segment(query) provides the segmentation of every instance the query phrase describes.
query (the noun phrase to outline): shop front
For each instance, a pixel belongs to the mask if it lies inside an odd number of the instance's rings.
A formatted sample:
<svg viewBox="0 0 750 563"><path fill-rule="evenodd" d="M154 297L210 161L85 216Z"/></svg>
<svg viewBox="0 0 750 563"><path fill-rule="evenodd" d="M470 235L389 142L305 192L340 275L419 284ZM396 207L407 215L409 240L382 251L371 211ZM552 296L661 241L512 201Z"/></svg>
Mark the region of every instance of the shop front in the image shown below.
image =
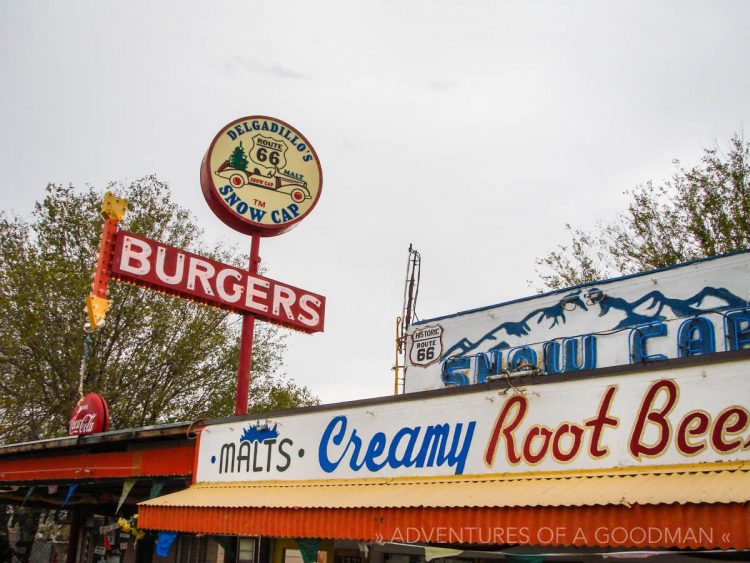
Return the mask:
<svg viewBox="0 0 750 563"><path fill-rule="evenodd" d="M579 286L415 323L407 332L405 395L272 414L209 421L200 429L192 487L140 503L141 526L152 530L268 538L273 546L319 542L318 558L360 557L371 561L531 557L575 561L584 559L700 556L715 558L745 557L750 546L750 305L750 252L741 252L646 273ZM286 563L285 549L271 548L267 561ZM316 558L299 549L307 562Z"/></svg>
<svg viewBox="0 0 750 563"><path fill-rule="evenodd" d="M417 323L408 328L404 395L261 414L246 414L254 318L312 333L324 330L325 297L257 275L259 238L291 229L304 202L309 212L319 196L320 168L313 154L301 163L316 186L309 198L304 191L273 191L273 197L285 203L295 192L301 201L276 209L276 217L290 220L248 225L231 215L244 202L229 193L257 179L226 166L238 134L266 126L265 118L236 121L216 137L203 166L204 191L211 206L229 224L254 235L248 272L118 229L119 214L105 222L100 259L89 300L90 325L96 328L107 308L106 285L111 277L244 315L234 417L49 440L0 448L0 502L70 511L67 562L215 561L249 563L419 563L438 558L454 563L487 559L585 561L602 559L687 558L741 559L750 556L750 376L750 253L746 252L562 290ZM163 263L181 273L169 282Z"/></svg>
<svg viewBox="0 0 750 563"><path fill-rule="evenodd" d="M264 561L285 562L293 540L319 542L320 558L358 557L373 560L415 556L412 548L422 549L418 557L500 558L522 554L574 561L586 557L641 551L657 554L701 553L721 558L750 547L750 421L746 404L750 393L750 350L581 372L573 381L567 375L525 376L476 385L290 411L260 418L249 416L207 422L199 432L194 484L188 489L139 503L140 525L145 529L197 534L260 537L272 544Z"/></svg>
<svg viewBox="0 0 750 563"><path fill-rule="evenodd" d="M524 376L476 385L280 412L204 421L197 432L186 424L113 432L3 447L0 451L2 502L65 512L70 538L65 559L48 556L43 561L128 563L142 561L274 563L414 563L439 558L458 563L485 559L581 561L653 557L676 562L686 556L741 560L750 548L750 428L746 405L750 392L750 350L581 372L574 382L564 375ZM121 518L135 523L136 531L117 525Z"/></svg>
<svg viewBox="0 0 750 563"><path fill-rule="evenodd" d="M153 536L144 534L137 529L137 502L184 489L191 483L196 442L189 437L190 424L169 424L152 427L66 437L0 447L0 503L13 507L11 518L19 520L21 514L31 514L33 521L30 538L9 537L17 559L27 557L34 563L45 561L90 563L97 561L112 563L151 561L154 548ZM50 538L42 538L42 530L54 530ZM8 526L14 531L22 526Z"/></svg>

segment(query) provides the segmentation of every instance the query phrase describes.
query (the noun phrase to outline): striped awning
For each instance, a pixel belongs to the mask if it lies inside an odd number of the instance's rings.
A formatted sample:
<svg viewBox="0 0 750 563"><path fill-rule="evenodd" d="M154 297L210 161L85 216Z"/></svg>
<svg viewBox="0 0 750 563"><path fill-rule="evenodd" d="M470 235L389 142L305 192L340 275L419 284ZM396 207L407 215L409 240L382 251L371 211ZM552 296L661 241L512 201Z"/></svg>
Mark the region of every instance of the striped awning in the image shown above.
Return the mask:
<svg viewBox="0 0 750 563"><path fill-rule="evenodd" d="M584 474L438 478L430 479L385 479L326 481L206 483L139 504L139 525L144 528L200 533L351 539L362 541L404 541L432 543L508 543L507 530L524 528L530 541L543 529L560 528L571 532L546 543L553 545L746 549L750 547L750 468L745 464ZM470 541L461 541L469 530L474 530ZM619 529L614 540L606 528ZM446 538L439 542L434 534L441 534Z"/></svg>

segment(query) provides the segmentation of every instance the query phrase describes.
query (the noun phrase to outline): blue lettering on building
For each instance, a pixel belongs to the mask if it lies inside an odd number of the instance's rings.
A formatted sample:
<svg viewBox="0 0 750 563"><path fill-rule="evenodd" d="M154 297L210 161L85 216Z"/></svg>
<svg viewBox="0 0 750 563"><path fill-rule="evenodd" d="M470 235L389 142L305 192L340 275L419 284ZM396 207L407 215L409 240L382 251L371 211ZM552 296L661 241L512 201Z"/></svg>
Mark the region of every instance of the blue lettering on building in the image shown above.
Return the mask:
<svg viewBox="0 0 750 563"><path fill-rule="evenodd" d="M461 338L442 354L441 375L444 385L453 386L483 383L492 378L528 366L538 368L543 374L559 374L595 369L597 365L597 338L595 334L586 334L512 348L503 338L503 333L512 337L521 337L531 334L534 324L549 323L547 329L566 323L566 311L575 310L597 312L601 317L613 313L618 322L603 334L629 329L629 355L631 364L667 360L667 355L650 351L660 338L669 337L666 312L671 312L672 318L687 318L671 338L676 340L676 357L686 357L716 352L717 348L714 322L700 315L723 314L724 320L725 350L730 351L750 348L750 311L745 300L725 288L708 286L686 299L668 297L659 291L651 291L632 301L606 294L597 287L581 288L563 295L556 304L535 309L517 320L506 320L475 340ZM482 353L476 350L489 344L490 348ZM704 302L721 303L710 307L703 306ZM645 306L648 314L641 312Z"/></svg>
<svg viewBox="0 0 750 563"><path fill-rule="evenodd" d="M527 366L537 366L537 355L535 350L529 346L521 346L511 350L508 355L508 369L512 371Z"/></svg>
<svg viewBox="0 0 750 563"><path fill-rule="evenodd" d="M441 371L443 383L447 386L458 386L476 383L484 383L499 375L526 367L536 367L540 365L537 351L529 345L513 348L498 348L485 352L479 352L472 356L459 356L449 357L443 360ZM560 341L551 341L541 344L542 358L541 365L545 374L559 374L594 369L597 365L597 338L593 335L584 335L577 337L565 338Z"/></svg>
<svg viewBox="0 0 750 563"><path fill-rule="evenodd" d="M443 383L447 386L459 386L468 385L472 382L466 374L471 367L472 358L467 356L460 357L450 357L443 361L441 371ZM489 374L488 371L484 371L482 382L486 381ZM482 357L484 363L486 363L486 355L481 353L475 357Z"/></svg>
<svg viewBox="0 0 750 563"><path fill-rule="evenodd" d="M707 319L703 317L697 317L683 322L678 330L678 357L689 357L698 355L707 354L715 352L715 341L713 324Z"/></svg>
<svg viewBox="0 0 750 563"><path fill-rule="evenodd" d="M368 471L374 473L385 467L395 468L404 467L452 467L456 476L463 473L475 429L476 422L450 424L446 423L427 426L403 427L391 436L383 432L376 432L369 440L361 438L356 428L350 427L348 417L341 415L333 418L327 426L321 438L318 453L320 467L327 473L332 473L341 465L347 466L356 473L364 468Z"/></svg>
<svg viewBox="0 0 750 563"><path fill-rule="evenodd" d="M597 341L595 335L585 335L581 337L565 338L562 342L554 341L543 343L543 366L545 374L556 374L566 372L572 372L588 370L596 368L597 353Z"/></svg>
<svg viewBox="0 0 750 563"><path fill-rule="evenodd" d="M214 454L210 459L211 464L218 464L219 474L234 473L254 473L263 472L268 473L274 470L278 472L285 472L291 465L292 456L290 450L294 444L292 440L288 438L280 439L276 424L272 427L264 427L250 426L242 431L239 441L239 445L232 441L222 444L218 457ZM299 450L299 457L303 456L304 450Z"/></svg>
<svg viewBox="0 0 750 563"><path fill-rule="evenodd" d="M735 311L728 312L725 316L725 334L727 351L740 350L750 348L750 309L745 308Z"/></svg>
<svg viewBox="0 0 750 563"><path fill-rule="evenodd" d="M663 354L648 354L648 340L659 337L667 336L668 330L667 325L662 322L658 322L634 328L631 332L630 339L630 353L631 363L635 364L640 363L666 360L668 358Z"/></svg>

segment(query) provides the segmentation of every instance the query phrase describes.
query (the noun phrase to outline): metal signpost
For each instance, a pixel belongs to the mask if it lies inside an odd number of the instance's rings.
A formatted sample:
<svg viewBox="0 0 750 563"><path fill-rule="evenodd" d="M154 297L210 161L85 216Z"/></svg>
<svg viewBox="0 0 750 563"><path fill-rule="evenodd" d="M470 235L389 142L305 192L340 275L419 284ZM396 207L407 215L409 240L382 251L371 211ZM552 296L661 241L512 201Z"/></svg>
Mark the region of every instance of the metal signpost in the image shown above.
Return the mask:
<svg viewBox="0 0 750 563"><path fill-rule="evenodd" d="M271 117L251 116L236 120L222 128L214 138L202 162L200 175L202 191L209 206L222 221L235 230L252 236L249 267L246 271L119 229L117 224L124 216L126 202L107 193L102 211L105 218L99 255L91 295L86 299L90 329L101 327L110 303L106 298L109 278L123 281L243 315L235 406L235 415L247 414L255 318L307 333L321 332L324 326L325 297L259 275L259 245L261 237L275 236L291 230L314 209L321 194L322 172L317 155L307 139L291 125Z"/></svg>
<svg viewBox="0 0 750 563"><path fill-rule="evenodd" d="M267 116L252 116L238 119L225 126L214 138L204 158L201 168L201 186L207 202L216 215L226 224L237 231L252 235L249 269L251 275L257 274L259 263L259 241L261 236L274 236L287 232L303 220L316 205L321 193L322 171L318 157L309 141L297 130L287 123ZM247 413L255 315L245 313L243 317L235 414Z"/></svg>

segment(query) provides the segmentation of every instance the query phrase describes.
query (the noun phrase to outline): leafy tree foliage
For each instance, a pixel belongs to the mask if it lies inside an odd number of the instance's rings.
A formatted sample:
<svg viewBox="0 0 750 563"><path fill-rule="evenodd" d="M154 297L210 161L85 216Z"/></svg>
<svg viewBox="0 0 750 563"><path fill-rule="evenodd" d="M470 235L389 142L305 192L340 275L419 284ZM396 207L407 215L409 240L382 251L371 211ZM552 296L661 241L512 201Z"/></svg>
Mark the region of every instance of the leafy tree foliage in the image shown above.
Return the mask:
<svg viewBox="0 0 750 563"><path fill-rule="evenodd" d="M745 143L740 135L734 134L726 154L716 146L705 150L699 164L687 169L675 161L676 170L672 178L660 185L650 182L629 192L630 200L627 210L610 223L599 223L597 232L591 233L567 226L572 241L537 260L538 274L549 290L614 276L659 268L682 262L748 248L750 243L750 143Z"/></svg>
<svg viewBox="0 0 750 563"><path fill-rule="evenodd" d="M30 220L0 214L0 440L7 442L65 435L68 416L79 397L77 391L84 344L84 299L89 290L101 232L100 206L103 194L92 188L81 190L49 184L45 198L36 204ZM103 328L92 334L84 370L84 392L99 392L109 403L113 428L128 428L200 417L230 415L233 410L241 322L238 315L112 281L109 293L113 303ZM127 185L113 185L109 188L130 201L123 228L184 249L231 263L246 261L225 248L206 248L200 240L201 233L187 211L173 203L168 187L151 175ZM318 402L313 393L278 374L284 349L283 336L272 325L256 322L251 409L255 412Z"/></svg>

